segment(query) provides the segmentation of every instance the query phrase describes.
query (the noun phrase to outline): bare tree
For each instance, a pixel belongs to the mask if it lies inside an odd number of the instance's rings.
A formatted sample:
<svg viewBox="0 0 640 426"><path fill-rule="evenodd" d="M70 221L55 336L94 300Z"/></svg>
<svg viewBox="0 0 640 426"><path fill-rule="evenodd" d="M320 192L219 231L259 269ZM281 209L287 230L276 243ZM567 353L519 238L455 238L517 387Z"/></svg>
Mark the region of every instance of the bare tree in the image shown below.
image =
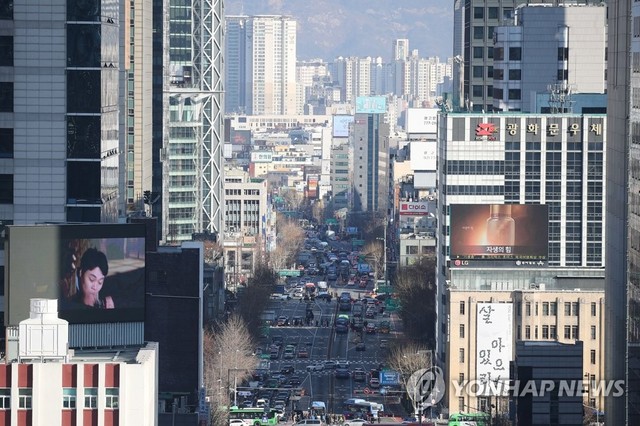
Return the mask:
<svg viewBox="0 0 640 426"><path fill-rule="evenodd" d="M204 375L206 392L210 399L212 410L212 421L215 426L228 425L228 409L233 403L236 396L237 388L244 381L250 377L256 367L256 359L253 353L255 347L246 324L239 316L232 316L225 322L205 330L203 342L204 354Z"/></svg>
<svg viewBox="0 0 640 426"><path fill-rule="evenodd" d="M282 197L288 209L293 210L299 210L304 200L304 197L302 193L293 188L281 188L279 195Z"/></svg>
<svg viewBox="0 0 640 426"><path fill-rule="evenodd" d="M399 314L403 322L405 334L410 338L424 343L432 348L435 342L436 309L435 305L436 297L435 277L436 263L435 257L430 257L420 257L415 264L401 268L397 273L395 288L400 304Z"/></svg>
<svg viewBox="0 0 640 426"><path fill-rule="evenodd" d="M279 214L277 220L277 240L275 250L269 253L269 260L271 267L277 270L285 269L291 266L295 261L295 256L302 248L304 244L305 234L303 229L295 222Z"/></svg>
<svg viewBox="0 0 640 426"><path fill-rule="evenodd" d="M365 254L365 258L367 258L374 263L373 267L377 278L381 277L383 275L384 267L384 253L383 242L378 240L374 240L369 242L363 247L362 252Z"/></svg>
<svg viewBox="0 0 640 426"><path fill-rule="evenodd" d="M429 368L432 364L432 352L424 345L412 342L408 342L403 344L394 346L389 353L387 362L390 368L400 373L401 382L406 386L410 376L415 372L421 369Z"/></svg>
<svg viewBox="0 0 640 426"><path fill-rule="evenodd" d="M262 325L261 320L261 316L269 302L269 296L273 291L279 279L278 275L275 271L264 264L260 263L255 268L254 275L250 277L236 308L236 312L245 323L251 335L257 339L259 336Z"/></svg>

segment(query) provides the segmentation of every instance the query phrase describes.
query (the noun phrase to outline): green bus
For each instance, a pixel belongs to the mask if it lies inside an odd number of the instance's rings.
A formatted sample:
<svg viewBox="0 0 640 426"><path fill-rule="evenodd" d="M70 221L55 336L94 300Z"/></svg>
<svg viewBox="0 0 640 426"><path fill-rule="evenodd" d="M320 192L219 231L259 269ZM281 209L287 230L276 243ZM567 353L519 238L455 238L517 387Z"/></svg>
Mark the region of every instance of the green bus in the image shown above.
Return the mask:
<svg viewBox="0 0 640 426"><path fill-rule="evenodd" d="M490 417L488 413L478 412L476 413L458 413L450 414L449 419L448 426L491 426Z"/></svg>
<svg viewBox="0 0 640 426"><path fill-rule="evenodd" d="M245 425L258 426L267 426L265 425L273 426L277 425L279 420L275 409L267 409L267 411L263 408L239 408L234 406L229 409L229 420L237 419L241 419Z"/></svg>

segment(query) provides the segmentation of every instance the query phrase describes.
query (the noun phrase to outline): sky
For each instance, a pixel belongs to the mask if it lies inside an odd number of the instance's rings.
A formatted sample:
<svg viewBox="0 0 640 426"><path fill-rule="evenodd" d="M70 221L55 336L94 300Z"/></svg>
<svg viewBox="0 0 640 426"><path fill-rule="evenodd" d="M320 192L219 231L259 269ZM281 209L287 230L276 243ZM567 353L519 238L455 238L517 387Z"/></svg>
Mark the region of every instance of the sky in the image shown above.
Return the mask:
<svg viewBox="0 0 640 426"><path fill-rule="evenodd" d="M225 15L243 14L248 15L271 14L292 16L297 22L297 55L299 61L319 58L330 62L339 56L382 57L384 62L389 62L391 56L393 39L408 38L410 50L418 49L420 57L439 56L442 62L452 55L453 37L453 1L449 0L225 0Z"/></svg>

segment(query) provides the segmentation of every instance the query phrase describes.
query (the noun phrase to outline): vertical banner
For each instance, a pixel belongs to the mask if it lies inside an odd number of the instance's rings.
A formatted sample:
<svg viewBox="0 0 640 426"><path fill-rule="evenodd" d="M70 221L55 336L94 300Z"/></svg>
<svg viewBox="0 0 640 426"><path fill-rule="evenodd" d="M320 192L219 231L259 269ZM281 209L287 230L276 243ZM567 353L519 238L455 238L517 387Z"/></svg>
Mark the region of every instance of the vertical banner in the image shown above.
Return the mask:
<svg viewBox="0 0 640 426"><path fill-rule="evenodd" d="M510 378L509 366L512 359L513 350L512 345L513 311L513 305L509 303L477 303L476 356L476 377L479 387L478 396L508 396L508 386Z"/></svg>

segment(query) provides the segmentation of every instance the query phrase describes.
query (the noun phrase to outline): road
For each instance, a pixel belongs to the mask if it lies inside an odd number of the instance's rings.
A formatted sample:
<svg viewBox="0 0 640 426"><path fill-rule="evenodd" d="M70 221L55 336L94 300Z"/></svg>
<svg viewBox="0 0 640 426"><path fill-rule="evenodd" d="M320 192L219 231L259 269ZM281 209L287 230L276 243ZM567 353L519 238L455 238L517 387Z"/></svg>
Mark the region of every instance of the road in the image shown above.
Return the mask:
<svg viewBox="0 0 640 426"><path fill-rule="evenodd" d="M292 324L294 317L305 318L308 306L315 316L310 326L302 325L272 326L270 330L270 341L282 339L283 347L290 344L295 345L297 351L302 348L308 348L309 358L283 359L282 352L277 360L271 360L270 369L272 373L279 373L285 365L292 365L295 370L294 374L300 377L302 386L310 400L326 402L328 413L343 413L343 401L349 398L363 398L385 404L385 411L401 415L402 409L391 400L380 395L379 391L368 386L369 374L366 382L355 382L352 377L343 379L336 378L333 369L320 371L307 372L307 366L328 360L348 362L350 371L360 367L367 373L385 363L388 349L381 348L381 341L386 339L390 348L401 327L396 314L377 314L376 318L365 320L376 324L383 319L392 322L392 334L364 334L365 351L356 351L356 342L359 338L359 334L350 330L347 334L335 334L333 328L334 320L338 311L336 296L330 302L322 301L303 302L298 300L278 301L271 301L270 309L276 312L276 316L287 316ZM353 299L357 299L374 288L371 280L365 289L337 286L335 282L330 282L329 292L339 294L349 290ZM320 277L308 277L304 279L317 281ZM297 407L305 411L309 407ZM330 326L321 326L324 322ZM319 326L315 326L317 319Z"/></svg>

